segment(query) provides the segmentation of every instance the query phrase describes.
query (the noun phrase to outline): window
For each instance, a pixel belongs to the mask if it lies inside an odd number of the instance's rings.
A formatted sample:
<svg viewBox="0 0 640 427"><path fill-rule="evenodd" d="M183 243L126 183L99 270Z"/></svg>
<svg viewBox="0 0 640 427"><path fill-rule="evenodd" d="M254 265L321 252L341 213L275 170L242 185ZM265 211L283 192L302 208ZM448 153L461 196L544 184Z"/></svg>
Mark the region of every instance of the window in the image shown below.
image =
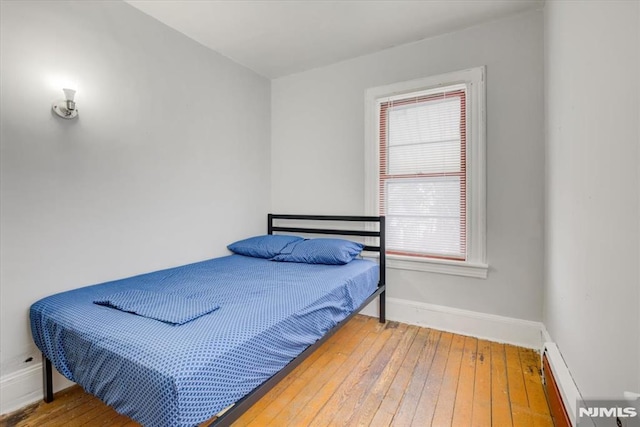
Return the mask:
<svg viewBox="0 0 640 427"><path fill-rule="evenodd" d="M390 254L459 260L466 260L466 118L466 87L457 85L437 89L435 93L420 94L412 93L381 102L379 106L379 189L380 213L387 216L388 246Z"/></svg>
<svg viewBox="0 0 640 427"><path fill-rule="evenodd" d="M477 68L469 70L367 90L366 198L368 214L384 214L387 218L387 244L390 267L447 273L486 278L487 268L484 257L485 223L484 110L484 68Z"/></svg>

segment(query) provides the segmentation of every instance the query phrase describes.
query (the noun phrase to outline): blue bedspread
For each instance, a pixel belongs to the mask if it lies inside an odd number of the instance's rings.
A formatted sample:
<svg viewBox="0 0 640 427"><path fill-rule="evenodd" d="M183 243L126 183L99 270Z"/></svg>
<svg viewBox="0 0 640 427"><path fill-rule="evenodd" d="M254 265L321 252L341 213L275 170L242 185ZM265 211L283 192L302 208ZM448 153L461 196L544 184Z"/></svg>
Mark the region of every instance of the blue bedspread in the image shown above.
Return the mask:
<svg viewBox="0 0 640 427"><path fill-rule="evenodd" d="M274 374L356 308L377 288L378 266L371 261L359 260L340 266L283 263L235 255L198 263L70 291L44 298L31 306L31 326L35 342L60 373L116 409L146 426L192 426L208 419L224 408L238 400ZM129 289L167 292L180 297L214 301L221 308L182 325L174 325L97 305L93 301Z"/></svg>

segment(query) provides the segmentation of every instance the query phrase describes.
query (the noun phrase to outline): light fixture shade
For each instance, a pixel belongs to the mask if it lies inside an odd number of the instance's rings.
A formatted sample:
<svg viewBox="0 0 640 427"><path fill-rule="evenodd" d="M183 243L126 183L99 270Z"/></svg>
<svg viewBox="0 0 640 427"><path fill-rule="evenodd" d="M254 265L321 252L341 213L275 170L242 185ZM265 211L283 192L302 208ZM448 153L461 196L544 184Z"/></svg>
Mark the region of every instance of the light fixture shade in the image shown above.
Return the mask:
<svg viewBox="0 0 640 427"><path fill-rule="evenodd" d="M76 93L76 90L68 88L64 88L62 89L65 95L65 99L69 101L73 101Z"/></svg>
<svg viewBox="0 0 640 427"><path fill-rule="evenodd" d="M75 119L78 115L78 111L74 99L76 92L76 90L68 88L62 88L65 95L65 99L53 102L52 107L53 111L60 117L66 119Z"/></svg>

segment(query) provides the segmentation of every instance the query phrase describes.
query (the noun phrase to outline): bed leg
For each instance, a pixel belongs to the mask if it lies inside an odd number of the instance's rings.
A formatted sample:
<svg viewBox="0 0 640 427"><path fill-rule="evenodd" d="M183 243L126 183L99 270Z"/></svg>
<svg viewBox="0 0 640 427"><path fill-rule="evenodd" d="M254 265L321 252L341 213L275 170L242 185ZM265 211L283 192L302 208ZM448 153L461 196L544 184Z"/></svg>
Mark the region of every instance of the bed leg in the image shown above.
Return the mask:
<svg viewBox="0 0 640 427"><path fill-rule="evenodd" d="M379 322L381 323L385 323L386 321L386 296L385 298L386 291L384 291L380 293L379 298Z"/></svg>
<svg viewBox="0 0 640 427"><path fill-rule="evenodd" d="M53 401L53 396L52 365L50 360L43 354L43 398L44 402L49 403Z"/></svg>

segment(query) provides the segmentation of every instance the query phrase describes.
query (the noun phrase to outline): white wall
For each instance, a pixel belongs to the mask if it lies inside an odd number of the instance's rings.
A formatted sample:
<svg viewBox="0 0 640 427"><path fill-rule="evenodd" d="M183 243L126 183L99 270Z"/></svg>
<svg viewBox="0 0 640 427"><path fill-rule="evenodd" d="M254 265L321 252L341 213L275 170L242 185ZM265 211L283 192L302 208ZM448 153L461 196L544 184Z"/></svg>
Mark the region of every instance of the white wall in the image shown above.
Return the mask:
<svg viewBox="0 0 640 427"><path fill-rule="evenodd" d="M227 254L225 247L232 240L265 231L270 189L269 154L270 124L270 81L201 46L123 2L2 2L1 125L1 365L3 378L28 364L22 362L29 356L40 359L33 346L28 323L28 306L40 298L67 289ZM79 120L65 121L51 114L51 102L62 97L60 78L77 79Z"/></svg>
<svg viewBox="0 0 640 427"><path fill-rule="evenodd" d="M272 82L272 209L277 212L364 214L364 93L367 88L484 65L487 69L487 102L488 116L487 147L488 164L487 205L487 251L490 270L488 280L402 270L390 270L388 276L388 294L392 297L530 320L541 320L542 306L544 166L543 119L543 19L541 11L533 11L525 14L379 52L325 67L277 79Z"/></svg>
<svg viewBox="0 0 640 427"><path fill-rule="evenodd" d="M557 344L583 396L620 396L624 390L638 392L640 388L640 273L638 269L640 235L638 202L640 189L639 160L640 131L638 127L640 94L638 85L640 49L640 24L639 3L635 1L584 1L580 2L548 1L545 7L546 117L547 139L545 311L544 322L552 338Z"/></svg>

